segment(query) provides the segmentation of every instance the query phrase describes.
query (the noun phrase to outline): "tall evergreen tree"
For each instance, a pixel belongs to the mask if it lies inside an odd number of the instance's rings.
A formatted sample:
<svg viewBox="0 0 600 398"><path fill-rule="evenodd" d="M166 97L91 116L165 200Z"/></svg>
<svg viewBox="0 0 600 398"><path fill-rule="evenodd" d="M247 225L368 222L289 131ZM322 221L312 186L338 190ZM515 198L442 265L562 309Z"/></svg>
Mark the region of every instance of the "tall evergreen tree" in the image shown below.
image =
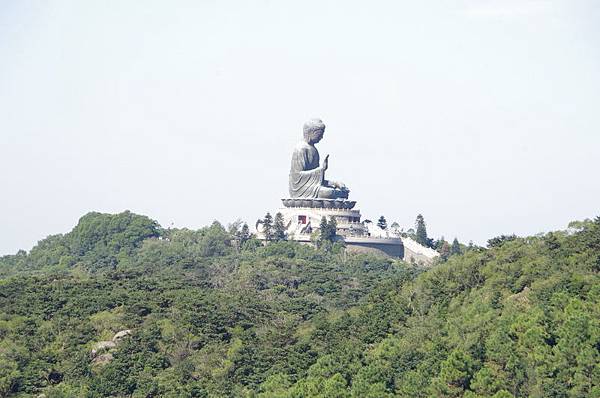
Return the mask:
<svg viewBox="0 0 600 398"><path fill-rule="evenodd" d="M444 261L448 259L448 258L451 254L451 248L448 242L444 240L443 240L439 249L438 250L441 256L441 257Z"/></svg>
<svg viewBox="0 0 600 398"><path fill-rule="evenodd" d="M432 248L435 250L437 250L439 252L444 243L448 243L445 240L444 236L443 236L439 239L434 241Z"/></svg>
<svg viewBox="0 0 600 398"><path fill-rule="evenodd" d="M286 229L285 227L283 215L279 212L275 215L273 227L273 237L275 241L281 241L286 240Z"/></svg>
<svg viewBox="0 0 600 398"><path fill-rule="evenodd" d="M337 235L337 223L336 218L332 216L329 221L328 224L329 241L334 242Z"/></svg>
<svg viewBox="0 0 600 398"><path fill-rule="evenodd" d="M262 221L262 227L264 236L266 241L270 241L273 240L273 219L269 212L265 215L265 217Z"/></svg>
<svg viewBox="0 0 600 398"><path fill-rule="evenodd" d="M378 219L378 223L377 224L379 228L383 230L387 229L387 222L384 216L383 215Z"/></svg>
<svg viewBox="0 0 600 398"><path fill-rule="evenodd" d="M324 243L327 241L327 237L329 229L329 225L327 223L327 219L324 215L322 218L321 216L321 222L319 225L319 239L317 243L318 247L323 246L323 242Z"/></svg>
<svg viewBox="0 0 600 398"><path fill-rule="evenodd" d="M235 244L238 249L246 242L250 239L251 235L248 224L240 220L236 220L236 221L228 226L228 231L230 235L234 238ZM262 219L258 222L262 223Z"/></svg>
<svg viewBox="0 0 600 398"><path fill-rule="evenodd" d="M460 245L458 239L455 237L452 243L451 250L451 255L461 254L462 250Z"/></svg>
<svg viewBox="0 0 600 398"><path fill-rule="evenodd" d="M321 237L322 237L327 234L328 228L328 224L327 220L325 216L324 215L321 219L319 228Z"/></svg>
<svg viewBox="0 0 600 398"><path fill-rule="evenodd" d="M329 227L327 220L325 216L323 216L320 221L319 230L318 247L322 247L328 239L327 240L328 235Z"/></svg>
<svg viewBox="0 0 600 398"><path fill-rule="evenodd" d="M243 243L250 239L250 235L249 227L247 223L244 223L240 231L240 241Z"/></svg>
<svg viewBox="0 0 600 398"><path fill-rule="evenodd" d="M321 220L319 230L320 228L319 244L323 244L326 242L333 243L335 240L337 228L337 223L334 217L331 217L329 221L323 216Z"/></svg>
<svg viewBox="0 0 600 398"><path fill-rule="evenodd" d="M242 240L242 230L241 232L242 225L242 221L240 220L236 220L236 221L228 226L228 231L229 235L233 238L232 242L234 247L235 247L236 251L239 251L243 243Z"/></svg>
<svg viewBox="0 0 600 398"><path fill-rule="evenodd" d="M418 214L415 224L416 226L416 241L421 245L429 247L430 243L427 235L426 224L424 220L424 217L420 214Z"/></svg>

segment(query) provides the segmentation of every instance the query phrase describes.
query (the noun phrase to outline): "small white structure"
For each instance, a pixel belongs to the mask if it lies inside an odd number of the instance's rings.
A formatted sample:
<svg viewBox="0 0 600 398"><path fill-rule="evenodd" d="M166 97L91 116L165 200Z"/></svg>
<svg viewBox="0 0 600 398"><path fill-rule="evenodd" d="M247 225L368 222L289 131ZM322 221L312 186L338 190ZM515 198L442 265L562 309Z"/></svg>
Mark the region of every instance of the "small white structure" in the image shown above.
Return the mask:
<svg viewBox="0 0 600 398"><path fill-rule="evenodd" d="M284 207L277 210L283 215L287 230L288 236L297 236L306 235L310 236L312 232L318 230L323 216L328 220L333 217L336 221L338 234L342 236L362 236L366 234L366 229L361 220L360 210L351 209L321 208L301 207Z"/></svg>
<svg viewBox="0 0 600 398"><path fill-rule="evenodd" d="M368 253L375 253L397 258L423 265L429 265L440 255L437 251L421 245L409 237L403 237L396 231L388 229L382 229L375 224L362 222L360 211L354 208L355 202L335 200L301 200L283 199L284 207L278 209L275 213L282 213L288 239L310 244L312 234L319 231L321 221L324 216L328 220L335 217L337 227L337 234L344 242L349 252ZM257 223L256 228L257 238L264 240L265 238L261 224Z"/></svg>
<svg viewBox="0 0 600 398"><path fill-rule="evenodd" d="M288 239L310 244L312 234L319 231L321 221L324 216L328 220L335 218L337 227L336 234L345 242L348 252L370 252L400 258L404 257L402 240L395 236L370 236L369 226L362 221L360 211L353 208L356 202L347 200L309 199L283 199L282 201L285 207L279 208L277 212L282 214ZM258 239L265 239L261 224L257 223L256 227Z"/></svg>

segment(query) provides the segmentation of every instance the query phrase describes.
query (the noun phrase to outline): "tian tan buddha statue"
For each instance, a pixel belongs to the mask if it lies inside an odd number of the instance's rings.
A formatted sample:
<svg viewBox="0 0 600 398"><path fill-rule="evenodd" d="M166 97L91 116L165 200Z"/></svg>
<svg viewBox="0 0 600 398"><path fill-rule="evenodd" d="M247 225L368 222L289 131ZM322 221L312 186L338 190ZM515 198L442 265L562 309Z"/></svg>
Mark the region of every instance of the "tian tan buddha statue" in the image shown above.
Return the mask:
<svg viewBox="0 0 600 398"><path fill-rule="evenodd" d="M326 155L321 166L320 161L319 153L315 146L323 137L325 126L320 119L311 119L304 124L303 129L304 140L295 148L292 158L289 180L289 192L291 198L334 199L348 199L349 189L343 183L325 180L325 172L328 168L328 159L329 155Z"/></svg>

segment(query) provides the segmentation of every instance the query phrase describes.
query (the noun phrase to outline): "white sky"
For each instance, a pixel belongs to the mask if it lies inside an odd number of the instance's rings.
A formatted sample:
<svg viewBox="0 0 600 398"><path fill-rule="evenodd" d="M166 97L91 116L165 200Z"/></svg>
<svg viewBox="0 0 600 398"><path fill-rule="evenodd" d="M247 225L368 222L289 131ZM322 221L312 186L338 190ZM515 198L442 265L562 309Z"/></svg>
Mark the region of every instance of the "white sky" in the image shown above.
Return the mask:
<svg viewBox="0 0 600 398"><path fill-rule="evenodd" d="M408 228L420 211L425 217L430 235L479 242L503 233L530 234L565 227L569 221L599 215L600 191L600 1L558 1L298 1L5 1L0 1L0 255L27 249L49 234L68 232L87 211L118 212L126 209L152 217L165 226L200 228L216 219L226 224L240 217L253 225L256 219L280 206L279 199L286 196L290 157L305 118L321 117L328 127L319 148L322 156L330 152L329 178L347 183L365 218L375 219L382 214Z"/></svg>

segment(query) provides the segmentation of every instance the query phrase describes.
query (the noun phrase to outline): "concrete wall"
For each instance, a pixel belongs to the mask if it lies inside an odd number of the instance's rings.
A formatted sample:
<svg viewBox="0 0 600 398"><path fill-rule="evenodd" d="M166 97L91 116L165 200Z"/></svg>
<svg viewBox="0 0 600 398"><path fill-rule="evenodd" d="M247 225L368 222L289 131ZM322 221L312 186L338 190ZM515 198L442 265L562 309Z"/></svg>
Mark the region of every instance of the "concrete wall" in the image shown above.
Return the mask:
<svg viewBox="0 0 600 398"><path fill-rule="evenodd" d="M404 254L404 248L402 244L392 244L370 243L346 243L346 251L353 253L370 253L392 257L399 258L403 258Z"/></svg>
<svg viewBox="0 0 600 398"><path fill-rule="evenodd" d="M409 248L405 247L404 250L404 261L409 262L409 263L413 262L420 265L427 266L431 265L435 259L424 255L420 253L413 252Z"/></svg>

